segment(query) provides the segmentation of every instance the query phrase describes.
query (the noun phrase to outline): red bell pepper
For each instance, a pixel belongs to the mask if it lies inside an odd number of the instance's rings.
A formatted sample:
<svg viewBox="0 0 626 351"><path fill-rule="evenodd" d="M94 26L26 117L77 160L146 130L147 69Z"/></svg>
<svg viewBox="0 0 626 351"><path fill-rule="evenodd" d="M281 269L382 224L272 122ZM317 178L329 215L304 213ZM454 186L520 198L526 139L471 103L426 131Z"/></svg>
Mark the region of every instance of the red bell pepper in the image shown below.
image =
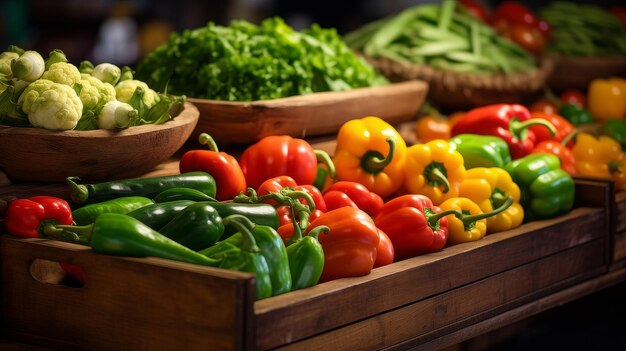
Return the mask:
<svg viewBox="0 0 626 351"><path fill-rule="evenodd" d="M551 135L548 129L540 125L532 126L528 129L535 134L535 144L550 140L560 142L566 137L576 130L575 128L568 120L561 116L556 114L547 114L539 112L531 112L531 118L538 118L546 120L554 126L556 130L556 134Z"/></svg>
<svg viewBox="0 0 626 351"><path fill-rule="evenodd" d="M374 268L383 266L389 264L393 263L394 259L394 253L395 255L393 244L390 239L385 232L379 229L379 244L377 250L376 260L374 264Z"/></svg>
<svg viewBox="0 0 626 351"><path fill-rule="evenodd" d="M226 200L232 200L238 193L246 191L246 181L243 172L236 159L232 156L223 152L219 152L217 145L212 137L205 133L199 135L199 144L208 145L210 150L193 150L185 152L181 158L179 164L180 173L184 173L194 171L203 171L208 173L215 179L217 187L216 198L221 201Z"/></svg>
<svg viewBox="0 0 626 351"><path fill-rule="evenodd" d="M318 210L322 212L327 212L327 206L323 197L319 189L312 185L298 185L294 179L288 176L277 176L269 179L263 182L259 187L257 191L258 196L262 196L271 193L278 193L284 188L290 188L296 191L302 191L307 193L311 196L316 208L311 210ZM265 203L276 204L275 201L269 199L264 201ZM307 204L305 200L301 199L302 204Z"/></svg>
<svg viewBox="0 0 626 351"><path fill-rule="evenodd" d="M384 204L375 220L376 226L387 234L393 244L395 252L395 261L406 259L419 255L439 251L444 247L448 239L448 219L439 215L441 209L433 204L428 197L418 194L410 194L397 197Z"/></svg>
<svg viewBox="0 0 626 351"><path fill-rule="evenodd" d="M451 133L452 137L461 134L474 134L491 135L499 137L508 143L512 159L517 159L529 154L534 149L536 137L533 131L527 129L532 126L540 125L549 130L551 134L557 134L554 126L549 122L543 119L537 118L531 119L531 115L527 108L518 104L495 104L476 108L469 111L452 127Z"/></svg>
<svg viewBox="0 0 626 351"><path fill-rule="evenodd" d="M315 181L317 174L317 166L318 160L328 164L334 177L334 166L332 166L332 161L327 153L321 150L314 150L309 143L302 139L294 138L284 135L280 136L269 136L262 139L249 147L244 151L240 160L240 164L248 185L256 189L266 180L274 177L286 175L292 177L299 185L311 184Z"/></svg>
<svg viewBox="0 0 626 351"><path fill-rule="evenodd" d="M574 152L561 142L548 140L540 143L536 146L532 153L548 153L552 154L556 156L560 159L561 169L570 174L571 175L576 175L575 160ZM570 140L566 140L566 142Z"/></svg>
<svg viewBox="0 0 626 351"><path fill-rule="evenodd" d="M5 216L5 221L4 226L8 233L15 236L31 238L35 238L39 237L39 230L44 224L49 223L68 225L73 224L72 211L68 203L64 200L60 198L49 196L36 196L34 197L17 199L9 203Z"/></svg>
<svg viewBox="0 0 626 351"><path fill-rule="evenodd" d="M323 195L326 205L328 210L333 210L342 207L347 206L360 209L364 211L374 218L377 215L384 202L382 198L377 194L368 190L365 186L357 182L347 181L340 181L333 184Z"/></svg>

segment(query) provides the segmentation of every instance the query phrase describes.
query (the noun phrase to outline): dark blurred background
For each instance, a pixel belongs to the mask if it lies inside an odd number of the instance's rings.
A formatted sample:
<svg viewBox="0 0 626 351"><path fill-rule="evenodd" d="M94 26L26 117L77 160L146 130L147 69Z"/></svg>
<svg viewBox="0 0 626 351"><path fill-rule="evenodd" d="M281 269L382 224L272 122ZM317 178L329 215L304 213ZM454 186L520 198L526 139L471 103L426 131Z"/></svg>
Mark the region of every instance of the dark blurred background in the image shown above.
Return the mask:
<svg viewBox="0 0 626 351"><path fill-rule="evenodd" d="M335 27L340 34L344 34L372 20L396 13L408 7L430 1L408 0L321 0L309 1L275 0L185 0L170 1L136 0L0 0L0 51L12 44L46 53L55 48L61 48L74 64L86 59L96 62L109 62L121 65L134 65L147 53L166 40L171 32L200 27L211 21L225 26L231 19L245 19L255 23L272 16L281 16L295 29L304 29L314 22L324 27ZM622 5L624 0L588 1L603 6ZM525 5L534 10L545 5L546 1L523 1ZM493 8L499 1L479 1L488 8Z"/></svg>

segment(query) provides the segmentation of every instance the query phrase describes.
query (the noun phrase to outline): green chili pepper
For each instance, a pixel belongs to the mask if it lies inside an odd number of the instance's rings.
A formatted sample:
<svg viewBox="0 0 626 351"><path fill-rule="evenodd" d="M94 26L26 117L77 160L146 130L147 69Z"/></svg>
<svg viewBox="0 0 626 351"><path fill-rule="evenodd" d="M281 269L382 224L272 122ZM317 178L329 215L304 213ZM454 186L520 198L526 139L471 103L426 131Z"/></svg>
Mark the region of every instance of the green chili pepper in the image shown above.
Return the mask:
<svg viewBox="0 0 626 351"><path fill-rule="evenodd" d="M226 243L224 249L213 253L206 253L205 257L222 260L219 268L231 269L246 272L254 273L256 277L256 286L257 300L271 296L273 292L272 281L270 275L270 268L262 251L257 245L257 240L254 235L259 230L267 230L265 229L257 229L257 226L244 216L238 215L233 215L224 218L223 221L226 226L231 225L236 228L241 239L239 243ZM205 251L201 251L199 254L205 253Z"/></svg>
<svg viewBox="0 0 626 351"><path fill-rule="evenodd" d="M575 186L571 176L560 168L560 160L556 155L539 153L529 155L515 160L508 164L505 168L516 184L520 187L521 193L520 203L524 209L524 221L527 222L536 219L542 219L551 218L568 211L573 207L575 195Z"/></svg>
<svg viewBox="0 0 626 351"><path fill-rule="evenodd" d="M137 257L156 257L209 266L217 266L221 264L220 260L211 259L175 242L150 228L136 219L123 214L113 213L103 213L91 224L83 226L76 226L47 224L42 228L43 236L69 241L89 246L96 252L111 255Z"/></svg>
<svg viewBox="0 0 626 351"><path fill-rule="evenodd" d="M73 211L72 212L73 221L77 225L84 225L93 223L100 214L105 213L118 213L125 214L140 208L153 204L152 200L148 198L140 196L129 196L127 197L122 197L102 202L85 205Z"/></svg>
<svg viewBox="0 0 626 351"><path fill-rule="evenodd" d="M287 251L280 235L272 228L268 226L256 224L252 232L258 246L268 265L272 289L272 295L278 295L290 291L292 287L292 275L290 272L290 268ZM242 233L235 233L235 234L199 252L209 257L213 257L234 247L241 247L243 240Z"/></svg>
<svg viewBox="0 0 626 351"><path fill-rule="evenodd" d="M300 232L300 238L296 238L287 248L287 252L292 281L292 290L303 289L317 284L323 271L324 265L324 254L323 249L318 240L319 233L323 231L327 233L330 229L326 226L318 226L309 232L307 236L302 237ZM295 230L295 236L299 231Z"/></svg>
<svg viewBox="0 0 626 351"><path fill-rule="evenodd" d="M497 167L502 168L511 161L511 158L508 145L504 140L496 136L469 134L461 134L454 137L449 140L450 145L463 156L464 164L467 169L479 167Z"/></svg>
<svg viewBox="0 0 626 351"><path fill-rule="evenodd" d="M146 178L138 178L91 184L79 184L80 180L78 177L68 177L66 180L70 188L70 197L75 203L98 202L124 196L143 196L151 198L168 188L178 188L182 187L191 188L201 191L210 197L214 197L216 193L216 184L214 179L209 173L198 171L176 175Z"/></svg>
<svg viewBox="0 0 626 351"><path fill-rule="evenodd" d="M601 124L599 131L600 134L608 136L618 141L622 145L622 149L626 150L626 120L618 119L608 119Z"/></svg>
<svg viewBox="0 0 626 351"><path fill-rule="evenodd" d="M230 202L216 202L211 204L218 212L222 218L235 214L244 216L254 223L260 225L268 226L274 229L279 228L279 219L277 211L272 205L263 203L261 204L236 203ZM235 228L226 226L224 231L223 238L227 238L236 232Z"/></svg>
<svg viewBox="0 0 626 351"><path fill-rule="evenodd" d="M563 104L559 110L559 114L562 116L575 126L577 126L585 124L589 124L594 122L593 118L589 111L584 108L577 105L571 104Z"/></svg>
<svg viewBox="0 0 626 351"><path fill-rule="evenodd" d="M198 202L190 205L185 208L168 223L158 230L163 235L195 251L201 250L215 243L222 235L224 231L224 225L220 216L216 209L212 207L210 203L206 202Z"/></svg>
<svg viewBox="0 0 626 351"><path fill-rule="evenodd" d="M201 191L191 188L180 188L175 188L167 189L163 191L156 195L153 199L154 202L159 203L180 200L203 201L217 202L217 200Z"/></svg>
<svg viewBox="0 0 626 351"><path fill-rule="evenodd" d="M169 222L178 214L195 202L188 200L180 200L174 201L151 204L137 209L126 214L136 219L153 229L158 231Z"/></svg>

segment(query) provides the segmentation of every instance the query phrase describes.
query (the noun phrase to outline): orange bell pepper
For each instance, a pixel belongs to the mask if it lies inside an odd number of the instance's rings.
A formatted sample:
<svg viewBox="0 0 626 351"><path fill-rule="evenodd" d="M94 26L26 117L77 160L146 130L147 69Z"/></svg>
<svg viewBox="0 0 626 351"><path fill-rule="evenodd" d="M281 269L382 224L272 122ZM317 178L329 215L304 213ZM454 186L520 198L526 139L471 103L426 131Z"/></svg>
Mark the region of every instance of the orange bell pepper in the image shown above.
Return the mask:
<svg viewBox="0 0 626 351"><path fill-rule="evenodd" d="M337 143L333 159L336 170L336 176L338 180L354 181L362 184L368 189L384 198L394 193L402 186L406 149L406 143L396 129L383 120L377 117L370 116L360 119L354 119L342 124L337 136Z"/></svg>
<svg viewBox="0 0 626 351"><path fill-rule="evenodd" d="M589 111L596 121L604 121L608 119L621 119L626 117L626 79L618 78L610 78L608 79L596 79L590 82L588 89L588 95L587 102Z"/></svg>

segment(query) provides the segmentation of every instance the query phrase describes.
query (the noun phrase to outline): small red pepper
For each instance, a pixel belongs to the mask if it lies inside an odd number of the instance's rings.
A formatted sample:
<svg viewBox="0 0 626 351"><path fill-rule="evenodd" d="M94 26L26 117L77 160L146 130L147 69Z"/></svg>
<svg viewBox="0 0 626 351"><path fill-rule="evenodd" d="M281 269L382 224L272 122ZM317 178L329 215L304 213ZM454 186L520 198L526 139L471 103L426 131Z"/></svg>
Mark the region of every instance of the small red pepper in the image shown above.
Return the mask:
<svg viewBox="0 0 626 351"><path fill-rule="evenodd" d="M294 179L296 183L301 185L308 184L313 184L317 175L317 170L318 158L322 163L327 163L330 167L332 176L334 177L334 167L329 155L325 152L321 150L314 150L309 143L302 139L294 138L284 135L279 136L269 136L264 138L247 148L243 153L240 160L240 165L248 185L256 190L265 180L275 177L286 175Z"/></svg>
<svg viewBox="0 0 626 351"><path fill-rule="evenodd" d="M326 205L328 210L333 210L342 207L347 206L360 209L364 211L374 218L377 215L384 202L382 198L377 194L368 190L365 186L358 182L346 181L340 181L333 184L323 195Z"/></svg>
<svg viewBox="0 0 626 351"><path fill-rule="evenodd" d="M232 200L238 193L246 191L246 180L239 164L233 156L223 152L219 152L217 145L211 136L203 132L199 137L199 144L208 145L210 150L193 150L185 152L181 158L179 164L180 173L185 173L193 171L203 171L208 173L215 179L217 187L216 198L221 201L226 200Z"/></svg>
<svg viewBox="0 0 626 351"><path fill-rule="evenodd" d="M395 261L401 260L428 253L439 251L444 247L448 239L448 219L439 215L441 209L433 204L428 197L418 194L410 194L397 197L384 204L375 220L376 226L387 234L393 244L395 252Z"/></svg>
<svg viewBox="0 0 626 351"><path fill-rule="evenodd" d="M58 224L69 225L73 224L72 213L71 208L67 202L60 198L49 196L37 196L33 197L17 199L9 203L5 216L5 228L9 234L20 237L35 238L39 237L39 230L42 225L51 222Z"/></svg>
<svg viewBox="0 0 626 351"><path fill-rule="evenodd" d="M452 127L451 133L452 137L461 134L474 134L491 135L499 137L508 143L512 159L517 159L529 154L534 149L536 137L534 133L527 128L536 125L541 125L549 130L552 135L557 133L554 126L546 120L537 118L531 119L531 115L527 108L518 104L495 104L476 108L469 111Z"/></svg>
<svg viewBox="0 0 626 351"><path fill-rule="evenodd" d="M552 124L556 128L556 133L553 135L550 134L549 129L545 128L545 126L539 125L532 126L528 129L535 134L535 144L550 140L560 142L571 133L575 131L575 127L565 118L557 114L549 114L538 112L531 112L531 118L538 118L546 120Z"/></svg>

